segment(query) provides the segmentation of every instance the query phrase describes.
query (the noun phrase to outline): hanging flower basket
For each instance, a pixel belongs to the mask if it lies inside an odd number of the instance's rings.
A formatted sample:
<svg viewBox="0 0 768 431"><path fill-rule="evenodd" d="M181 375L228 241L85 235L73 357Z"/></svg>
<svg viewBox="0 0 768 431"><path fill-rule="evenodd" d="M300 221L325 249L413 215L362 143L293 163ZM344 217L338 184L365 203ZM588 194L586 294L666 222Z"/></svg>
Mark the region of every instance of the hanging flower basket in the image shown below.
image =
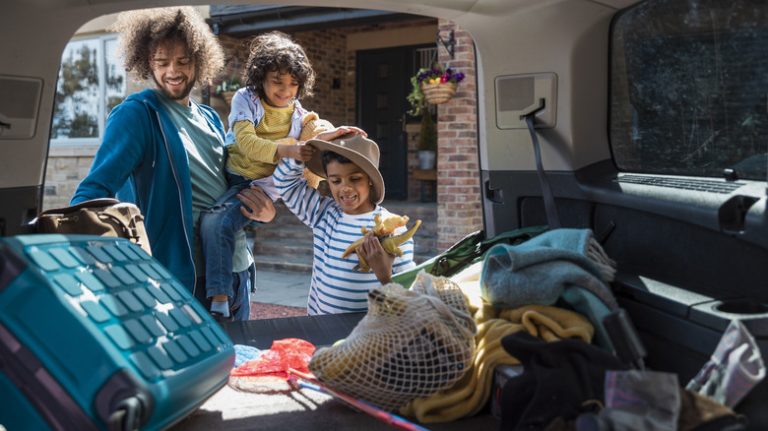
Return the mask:
<svg viewBox="0 0 768 431"><path fill-rule="evenodd" d="M421 89L426 102L432 104L440 104L448 102L455 95L457 86L456 82L446 82L431 84L425 81L421 83Z"/></svg>
<svg viewBox="0 0 768 431"><path fill-rule="evenodd" d="M456 72L450 68L444 69L440 64L436 63L430 68L421 68L415 75L410 78L412 89L406 98L412 108L407 112L414 116L420 115L425 104L440 104L448 102L456 93L457 86L465 77L464 73L460 72Z"/></svg>
<svg viewBox="0 0 768 431"><path fill-rule="evenodd" d="M228 105L231 105L231 102L233 97L235 93L235 91L225 91L220 93L222 97Z"/></svg>

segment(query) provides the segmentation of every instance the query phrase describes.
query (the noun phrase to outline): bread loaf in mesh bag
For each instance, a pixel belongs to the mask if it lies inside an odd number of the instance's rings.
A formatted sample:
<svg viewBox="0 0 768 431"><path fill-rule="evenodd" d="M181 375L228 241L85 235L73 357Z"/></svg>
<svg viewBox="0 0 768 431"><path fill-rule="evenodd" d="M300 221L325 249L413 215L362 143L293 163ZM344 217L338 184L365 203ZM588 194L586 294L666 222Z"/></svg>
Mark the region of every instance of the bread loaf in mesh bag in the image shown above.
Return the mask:
<svg viewBox="0 0 768 431"><path fill-rule="evenodd" d="M415 398L425 397L451 386L463 376L473 359L475 324L469 313L467 301L456 284L444 277L434 277L423 272L418 275L411 289L407 290L397 284L389 284L373 290L368 295L368 312L346 339L329 347L320 349L313 355L309 368L319 380L338 390L367 401L386 410L394 411Z"/></svg>

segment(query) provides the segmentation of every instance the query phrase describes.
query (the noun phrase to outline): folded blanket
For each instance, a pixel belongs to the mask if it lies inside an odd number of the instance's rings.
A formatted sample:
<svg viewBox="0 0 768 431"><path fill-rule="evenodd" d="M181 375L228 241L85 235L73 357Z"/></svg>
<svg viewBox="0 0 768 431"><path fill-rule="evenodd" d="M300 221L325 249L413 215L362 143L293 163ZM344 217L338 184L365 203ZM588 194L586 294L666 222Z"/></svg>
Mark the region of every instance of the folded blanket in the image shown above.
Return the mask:
<svg viewBox="0 0 768 431"><path fill-rule="evenodd" d="M481 292L483 299L497 307L513 308L528 304L539 304L550 305L556 302L566 287L575 285L587 289L603 301L612 310L618 308L615 299L605 283L612 281L615 273L615 263L607 256L589 229L557 229L542 234L518 245L497 245L491 248L485 256L481 279Z"/></svg>
<svg viewBox="0 0 768 431"><path fill-rule="evenodd" d="M521 363L505 352L501 345L501 339L510 334L522 331L547 341L552 341L568 338L578 339L590 343L593 333L593 327L585 318L575 312L550 306L530 305L518 309L502 310L478 325L475 340L477 345L471 366L460 380L450 388L437 393L429 397L415 399L400 410L402 414L414 417L423 423L432 423L447 422L475 414L485 406L489 399L494 369L500 365L513 365Z"/></svg>

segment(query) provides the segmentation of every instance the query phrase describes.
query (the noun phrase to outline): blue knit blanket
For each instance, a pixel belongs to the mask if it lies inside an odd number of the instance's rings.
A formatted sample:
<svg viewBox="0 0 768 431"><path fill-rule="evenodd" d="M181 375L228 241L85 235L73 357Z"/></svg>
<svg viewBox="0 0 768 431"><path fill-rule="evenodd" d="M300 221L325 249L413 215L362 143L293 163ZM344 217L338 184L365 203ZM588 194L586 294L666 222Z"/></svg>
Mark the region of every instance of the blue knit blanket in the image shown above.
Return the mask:
<svg viewBox="0 0 768 431"><path fill-rule="evenodd" d="M612 281L615 271L615 264L605 253L589 229L556 229L544 233L518 245L499 244L489 249L484 258L484 263L481 275L481 296L488 302L496 306L514 308L530 304L552 305L558 300L567 286L578 286L588 290L599 298L611 309L617 309L616 301L606 283Z"/></svg>

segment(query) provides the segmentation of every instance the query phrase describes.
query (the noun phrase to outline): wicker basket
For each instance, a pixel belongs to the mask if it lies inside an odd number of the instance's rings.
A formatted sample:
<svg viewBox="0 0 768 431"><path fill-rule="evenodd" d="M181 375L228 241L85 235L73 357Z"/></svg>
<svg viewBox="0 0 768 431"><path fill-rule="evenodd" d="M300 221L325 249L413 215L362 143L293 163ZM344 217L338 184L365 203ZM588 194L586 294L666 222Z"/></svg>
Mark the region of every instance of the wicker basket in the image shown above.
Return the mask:
<svg viewBox="0 0 768 431"><path fill-rule="evenodd" d="M234 91L225 91L221 93L222 98L224 99L227 104L227 105L231 105L231 102L233 97L235 93Z"/></svg>
<svg viewBox="0 0 768 431"><path fill-rule="evenodd" d="M440 83L436 84L429 84L425 82L421 82L421 89L424 95L426 102L433 104L440 104L448 102L456 93L457 84L453 82Z"/></svg>

